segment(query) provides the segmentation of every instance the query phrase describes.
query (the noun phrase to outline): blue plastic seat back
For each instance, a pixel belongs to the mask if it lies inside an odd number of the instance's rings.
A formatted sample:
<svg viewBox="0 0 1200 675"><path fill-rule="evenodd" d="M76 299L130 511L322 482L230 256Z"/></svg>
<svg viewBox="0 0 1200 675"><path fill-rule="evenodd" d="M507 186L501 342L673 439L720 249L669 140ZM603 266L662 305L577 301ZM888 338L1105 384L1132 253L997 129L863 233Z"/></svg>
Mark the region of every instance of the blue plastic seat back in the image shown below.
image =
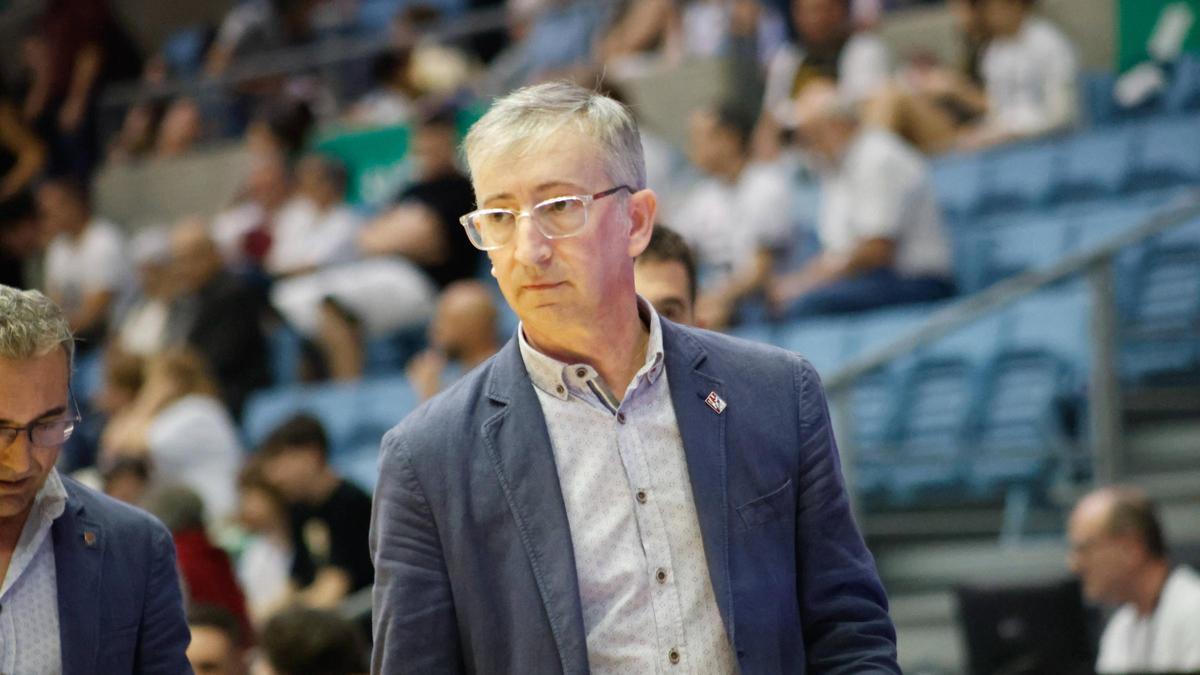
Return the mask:
<svg viewBox="0 0 1200 675"><path fill-rule="evenodd" d="M897 435L897 452L902 462L908 460L925 461L934 460L952 462L957 460L968 421L971 403L974 399L976 382L975 371L966 359L932 357L918 361L913 367L901 392L902 400L896 423Z"/></svg>
<svg viewBox="0 0 1200 675"><path fill-rule="evenodd" d="M986 212L1004 212L1016 209L1041 206L1049 202L1060 167L1062 154L1058 144L1050 141L1041 141L1007 147L983 155L982 179L983 187L977 209Z"/></svg>
<svg viewBox="0 0 1200 675"><path fill-rule="evenodd" d="M1135 135L1129 126L1119 126L1079 133L1063 141L1063 155L1053 195L1059 201L1076 200L1099 197L1111 197L1120 193L1129 179Z"/></svg>
<svg viewBox="0 0 1200 675"><path fill-rule="evenodd" d="M1183 115L1172 117L1158 117L1140 124L1135 145L1137 149L1130 182L1133 189L1160 188L1175 184L1193 184L1200 182L1200 115Z"/></svg>
<svg viewBox="0 0 1200 675"><path fill-rule="evenodd" d="M775 337L775 342L784 348L799 354L811 362L822 375L827 376L833 373L846 362L849 351L847 347L851 337L848 319L840 317L819 317L799 320L780 326ZM735 335L743 336L740 332L735 331Z"/></svg>

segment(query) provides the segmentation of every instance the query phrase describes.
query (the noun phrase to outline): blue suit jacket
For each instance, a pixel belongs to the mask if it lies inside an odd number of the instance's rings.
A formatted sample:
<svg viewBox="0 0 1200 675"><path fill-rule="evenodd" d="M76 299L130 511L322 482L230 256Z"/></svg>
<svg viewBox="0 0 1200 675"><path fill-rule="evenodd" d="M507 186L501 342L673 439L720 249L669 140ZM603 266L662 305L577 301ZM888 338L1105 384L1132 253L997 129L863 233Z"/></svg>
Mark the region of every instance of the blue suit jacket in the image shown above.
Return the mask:
<svg viewBox="0 0 1200 675"><path fill-rule="evenodd" d="M387 673L587 673L586 639L569 527L549 437L539 403L514 339L488 362L408 417L384 437L370 540L375 564L373 671ZM716 601L743 673L897 673L894 630L874 565L850 514L823 391L813 367L789 352L663 321L665 359L672 400L682 438ZM703 402L714 390L728 405L719 415Z"/></svg>
<svg viewBox="0 0 1200 675"><path fill-rule="evenodd" d="M98 493L65 476L63 480L68 496L64 513L53 522L51 532L55 558L63 675L142 673L192 673L185 654L191 636L185 618L172 538L163 524L146 513Z"/></svg>

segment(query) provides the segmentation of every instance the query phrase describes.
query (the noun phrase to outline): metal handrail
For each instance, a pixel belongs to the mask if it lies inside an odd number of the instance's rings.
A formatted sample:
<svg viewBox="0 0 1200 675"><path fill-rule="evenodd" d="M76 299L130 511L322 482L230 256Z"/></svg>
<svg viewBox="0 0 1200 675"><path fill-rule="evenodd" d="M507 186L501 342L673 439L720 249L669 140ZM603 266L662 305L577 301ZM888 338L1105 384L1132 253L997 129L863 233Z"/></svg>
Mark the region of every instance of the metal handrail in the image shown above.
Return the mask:
<svg viewBox="0 0 1200 675"><path fill-rule="evenodd" d="M1008 279L936 311L929 320L907 335L855 359L826 378L825 387L831 392L851 386L858 378L930 342L1048 285L1070 277L1081 275L1112 260L1121 250L1200 216L1200 188L1179 196L1171 206L1152 216L1143 224L1114 237L1096 248L1068 256L1060 262L1044 270L1033 270Z"/></svg>

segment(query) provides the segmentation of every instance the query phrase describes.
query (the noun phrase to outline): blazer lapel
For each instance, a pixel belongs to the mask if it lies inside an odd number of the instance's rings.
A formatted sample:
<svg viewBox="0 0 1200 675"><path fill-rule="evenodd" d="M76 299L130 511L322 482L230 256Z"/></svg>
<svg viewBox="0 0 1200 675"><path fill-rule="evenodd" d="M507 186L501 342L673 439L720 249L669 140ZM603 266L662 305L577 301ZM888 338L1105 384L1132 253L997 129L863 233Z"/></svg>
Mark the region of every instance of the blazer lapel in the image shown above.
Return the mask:
<svg viewBox="0 0 1200 675"><path fill-rule="evenodd" d="M99 645L101 568L105 544L104 533L98 524L88 519L82 505L71 494L71 488L68 484L68 498L64 512L52 525L51 534L54 548L63 675L91 673L95 671Z"/></svg>
<svg viewBox="0 0 1200 675"><path fill-rule="evenodd" d="M707 357L699 343L682 328L663 319L662 324L666 368L677 424L680 431L714 593L731 645L735 649L732 587L728 551L728 522L727 465L725 431L728 412L719 412L706 402L711 393L722 397L722 380L700 369Z"/></svg>
<svg viewBox="0 0 1200 675"><path fill-rule="evenodd" d="M553 634L565 673L583 673L588 671L586 639L570 530L551 444L539 401L526 371L515 336L505 347L496 362L487 385L487 396L498 406L498 411L484 422L482 430L487 449L528 557Z"/></svg>

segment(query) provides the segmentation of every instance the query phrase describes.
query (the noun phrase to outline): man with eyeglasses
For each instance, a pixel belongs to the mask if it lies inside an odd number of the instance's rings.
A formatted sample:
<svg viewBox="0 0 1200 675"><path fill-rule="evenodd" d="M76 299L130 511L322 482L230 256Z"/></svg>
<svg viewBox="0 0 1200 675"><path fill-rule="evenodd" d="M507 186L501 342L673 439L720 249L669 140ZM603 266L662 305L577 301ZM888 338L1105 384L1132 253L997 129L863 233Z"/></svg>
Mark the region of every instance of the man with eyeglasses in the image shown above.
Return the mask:
<svg viewBox="0 0 1200 675"><path fill-rule="evenodd" d="M79 418L68 391L74 342L62 311L41 293L0 285L0 673L190 673L185 653L189 639L172 541L165 527L145 513L103 496L58 473L54 467L61 446L70 436Z"/></svg>
<svg viewBox="0 0 1200 675"><path fill-rule="evenodd" d="M384 437L370 539L375 566L373 671L377 673L801 673L897 672L894 631L876 570L851 517L821 386L810 364L787 352L673 324L634 292L634 261L651 239L657 198L648 188L637 127L627 109L611 99L567 83L527 87L496 101L466 136L465 149L479 208L461 219L470 241L488 253L501 291L522 322L516 334L498 354L408 417Z"/></svg>

